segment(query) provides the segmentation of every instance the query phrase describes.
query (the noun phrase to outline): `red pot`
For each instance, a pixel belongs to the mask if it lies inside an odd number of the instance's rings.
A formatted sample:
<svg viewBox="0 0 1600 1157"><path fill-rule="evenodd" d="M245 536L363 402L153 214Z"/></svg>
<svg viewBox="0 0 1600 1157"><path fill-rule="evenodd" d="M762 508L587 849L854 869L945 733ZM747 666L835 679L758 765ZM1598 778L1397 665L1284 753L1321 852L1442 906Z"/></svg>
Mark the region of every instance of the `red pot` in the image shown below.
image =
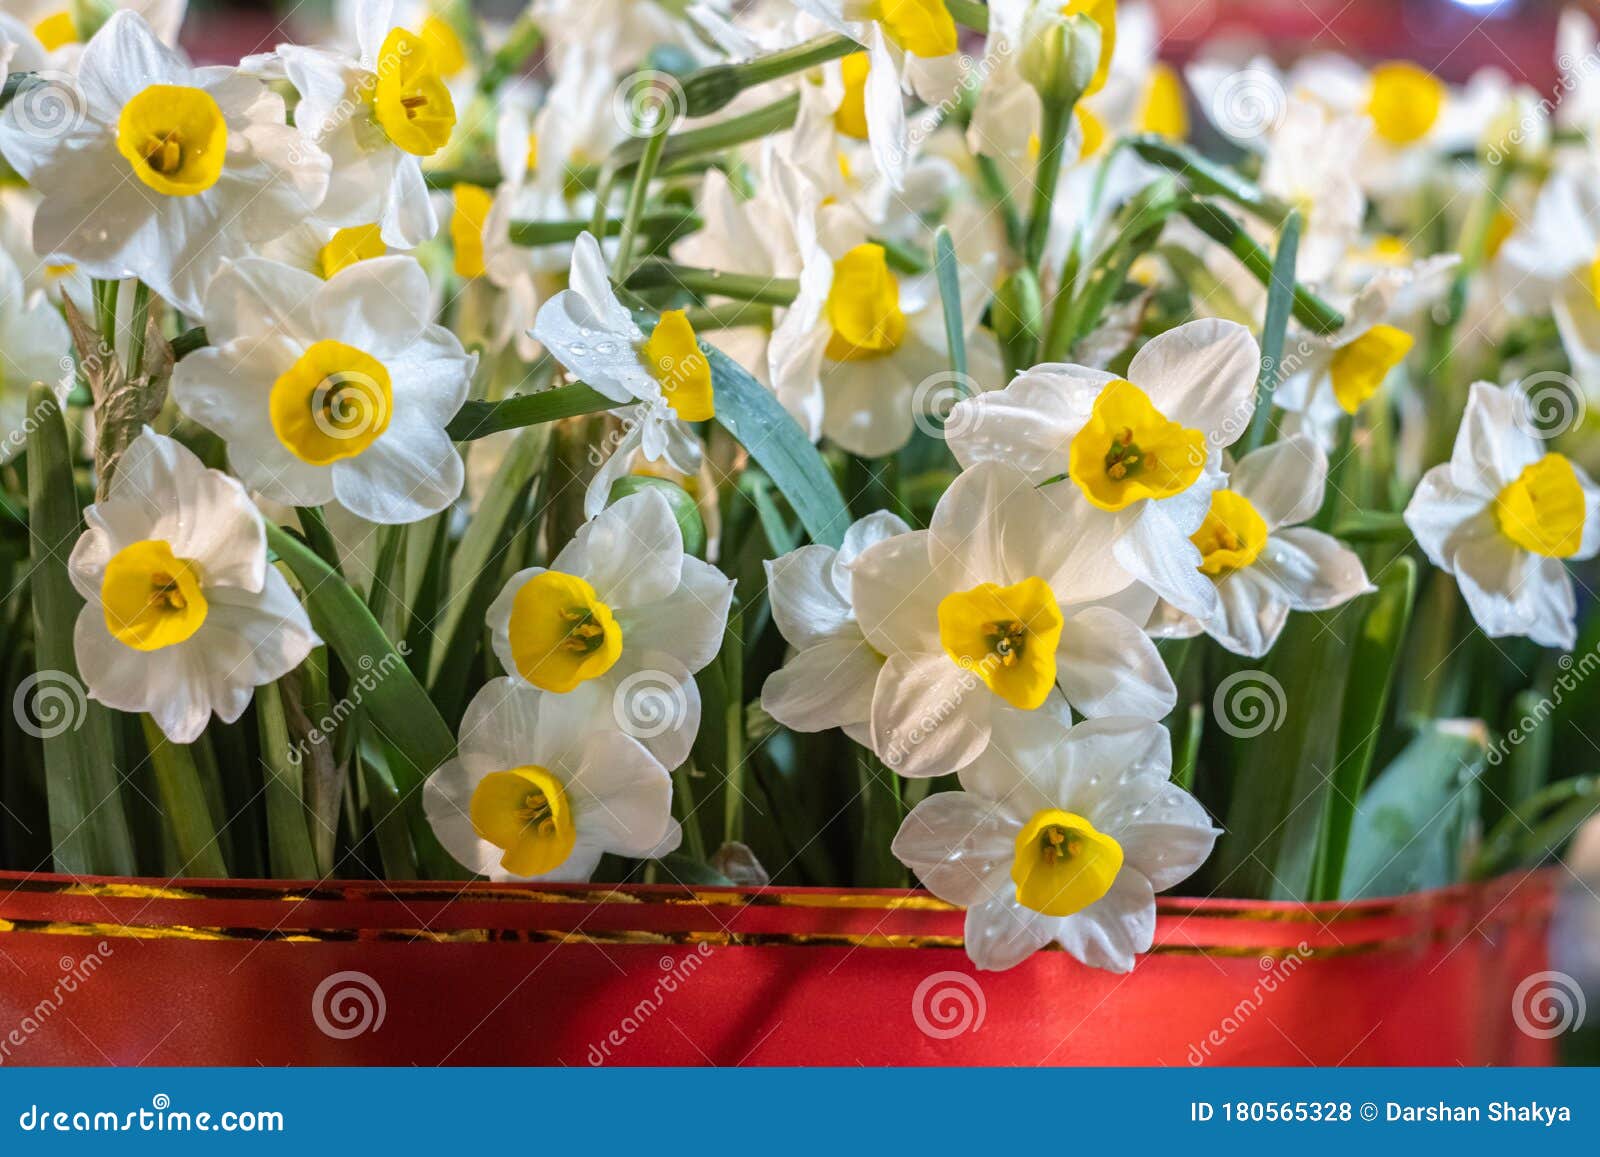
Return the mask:
<svg viewBox="0 0 1600 1157"><path fill-rule="evenodd" d="M1008 973L977 972L961 950L962 913L920 892L642 887L159 881L84 879L0 874L0 1064L1168 1064L1544 1064L1552 1059L1552 1041L1519 1031L1512 998L1522 980L1545 970L1552 878L1540 872L1384 901L1313 905L1161 897L1155 947L1128 976L1088 969L1061 951L1043 951Z"/></svg>

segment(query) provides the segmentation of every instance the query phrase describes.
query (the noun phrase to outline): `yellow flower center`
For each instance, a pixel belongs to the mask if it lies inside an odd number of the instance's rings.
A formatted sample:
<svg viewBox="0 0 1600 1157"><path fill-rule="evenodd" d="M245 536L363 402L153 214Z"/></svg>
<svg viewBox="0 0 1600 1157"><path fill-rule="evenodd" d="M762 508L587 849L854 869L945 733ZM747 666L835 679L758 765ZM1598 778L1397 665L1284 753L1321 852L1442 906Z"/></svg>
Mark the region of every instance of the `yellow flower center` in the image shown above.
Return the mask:
<svg viewBox="0 0 1600 1157"><path fill-rule="evenodd" d="M1373 327L1354 341L1338 349L1333 355L1330 365L1330 375L1336 399L1346 413L1352 414L1379 389L1387 375L1404 359L1414 344L1413 336L1393 326L1381 324Z"/></svg>
<svg viewBox="0 0 1600 1157"><path fill-rule="evenodd" d="M640 353L644 362L662 388L664 398L678 418L687 421L711 420L715 412L713 387L709 361L699 346L693 329L683 309L663 311Z"/></svg>
<svg viewBox="0 0 1600 1157"><path fill-rule="evenodd" d="M1552 452L1524 468L1517 479L1504 488L1496 498L1494 512L1499 529L1515 544L1537 555L1555 558L1571 557L1580 549L1586 517L1585 495L1570 461L1563 454Z"/></svg>
<svg viewBox="0 0 1600 1157"><path fill-rule="evenodd" d="M1503 208L1496 211L1490 221L1485 237L1484 260L1491 261L1496 259L1505 242L1515 230L1517 222L1514 216Z"/></svg>
<svg viewBox="0 0 1600 1157"><path fill-rule="evenodd" d="M204 192L215 184L223 169L228 134L224 116L210 93L188 86L157 84L148 86L126 103L119 117L116 146L141 181L158 192L170 196L190 196Z"/></svg>
<svg viewBox="0 0 1600 1157"><path fill-rule="evenodd" d="M47 52L53 52L66 45L77 42L79 37L76 25L70 10L62 10L40 20L33 26L33 32Z"/></svg>
<svg viewBox="0 0 1600 1157"><path fill-rule="evenodd" d="M1216 577L1250 565L1256 561L1266 543L1268 531L1264 520L1250 501L1239 493L1229 490L1219 490L1213 493L1209 511L1201 527L1191 536L1191 540L1201 553L1202 559L1199 569L1205 574Z"/></svg>
<svg viewBox="0 0 1600 1157"><path fill-rule="evenodd" d="M1371 245L1360 255L1365 259L1376 263L1388 265L1402 265L1410 263L1412 256L1410 248L1404 239L1393 234L1380 234L1373 239Z"/></svg>
<svg viewBox="0 0 1600 1157"><path fill-rule="evenodd" d="M825 305L825 313L832 331L826 350L827 356L836 361L869 359L891 353L899 346L905 335L906 319L900 308L898 280L888 267L884 248L878 244L866 243L855 247L834 263L833 279Z"/></svg>
<svg viewBox="0 0 1600 1157"><path fill-rule="evenodd" d="M1159 63L1152 68L1138 117L1138 132L1152 133L1177 141L1183 141L1188 136L1189 122L1182 83L1173 68Z"/></svg>
<svg viewBox="0 0 1600 1157"><path fill-rule="evenodd" d="M1104 387L1096 398L1089 421L1074 437L1069 449L1069 474L1092 504L1106 511L1119 511L1142 499L1170 497L1184 491L1200 477L1207 457L1204 434L1167 419L1138 387L1125 380L1115 380Z"/></svg>
<svg viewBox="0 0 1600 1157"><path fill-rule="evenodd" d="M1058 10L1065 16L1085 15L1099 27L1101 32L1100 54L1096 71L1084 95L1092 95L1104 87L1108 77L1115 48L1117 23L1117 9L1116 0L1069 0Z"/></svg>
<svg viewBox="0 0 1600 1157"><path fill-rule="evenodd" d="M167 541L143 540L121 549L108 563L100 586L105 625L116 640L139 651L152 651L183 642L195 634L206 619L208 606L195 563L175 557Z"/></svg>
<svg viewBox="0 0 1600 1157"><path fill-rule="evenodd" d="M609 607L599 600L591 584L579 577L548 570L526 581L514 597L509 627L510 645L515 666L524 679L543 690L564 693L607 672L622 654L622 631Z"/></svg>
<svg viewBox="0 0 1600 1157"><path fill-rule="evenodd" d="M1596 303L1596 308L1600 308L1600 249L1596 253L1588 268L1588 285L1592 300Z"/></svg>
<svg viewBox="0 0 1600 1157"><path fill-rule="evenodd" d="M953 54L957 49L957 32L955 22L942 0L878 0L875 6L878 19L889 39L909 54L925 58L934 58Z"/></svg>
<svg viewBox="0 0 1600 1157"><path fill-rule="evenodd" d="M454 251L454 269L457 276L464 278L482 277L485 272L484 247L484 228L493 200L492 194L479 186L459 183L453 186L453 212L450 225L450 233Z"/></svg>
<svg viewBox="0 0 1600 1157"><path fill-rule="evenodd" d="M537 171L539 158L539 138L537 133L531 132L528 135L525 157L525 164L529 173Z"/></svg>
<svg viewBox="0 0 1600 1157"><path fill-rule="evenodd" d="M379 52L373 106L376 119L390 141L403 151L419 156L430 156L448 143L456 121L454 103L426 42L408 31L397 28L390 31Z"/></svg>
<svg viewBox="0 0 1600 1157"><path fill-rule="evenodd" d="M941 644L950 658L963 668L972 671L996 694L1018 709L1031 710L1043 704L1056 680L1056 651L1064 620L1050 586L1036 576L1006 588L989 582L942 598L937 610Z"/></svg>
<svg viewBox="0 0 1600 1157"><path fill-rule="evenodd" d="M1019 904L1055 918L1073 915L1099 900L1110 890L1123 863L1124 854L1119 842L1095 829L1085 817L1059 809L1044 809L1034 815L1017 836L1011 873Z"/></svg>
<svg viewBox="0 0 1600 1157"><path fill-rule="evenodd" d="M1398 61L1382 64L1373 70L1368 110L1380 138L1393 146L1409 146L1426 136L1439 118L1447 93L1446 85L1431 74L1411 62Z"/></svg>
<svg viewBox="0 0 1600 1157"><path fill-rule="evenodd" d="M386 253L386 246L382 239L380 225L371 224L340 228L318 252L317 271L323 279L331 278L344 269L361 261L381 256Z"/></svg>
<svg viewBox="0 0 1600 1157"><path fill-rule="evenodd" d="M530 765L486 775L475 788L469 806L470 819L478 836L504 851L500 866L516 876L538 876L550 873L566 861L574 848L576 836L569 799L560 782L546 768Z"/></svg>
<svg viewBox="0 0 1600 1157"><path fill-rule="evenodd" d="M387 429L392 412L393 397L389 372L381 362L359 349L334 340L320 340L308 348L290 369L274 381L269 400L270 421L280 442L302 461L321 466L362 453Z"/></svg>
<svg viewBox="0 0 1600 1157"><path fill-rule="evenodd" d="M468 63L468 54L452 23L444 17L434 14L427 17L421 25L420 36L427 47L437 70L443 77L453 77L464 71Z"/></svg>
<svg viewBox="0 0 1600 1157"><path fill-rule="evenodd" d="M843 58L840 63L844 92L843 98L834 114L834 124L837 132L857 140L868 140L869 134L865 105L865 86L870 68L869 55L864 52L857 52Z"/></svg>

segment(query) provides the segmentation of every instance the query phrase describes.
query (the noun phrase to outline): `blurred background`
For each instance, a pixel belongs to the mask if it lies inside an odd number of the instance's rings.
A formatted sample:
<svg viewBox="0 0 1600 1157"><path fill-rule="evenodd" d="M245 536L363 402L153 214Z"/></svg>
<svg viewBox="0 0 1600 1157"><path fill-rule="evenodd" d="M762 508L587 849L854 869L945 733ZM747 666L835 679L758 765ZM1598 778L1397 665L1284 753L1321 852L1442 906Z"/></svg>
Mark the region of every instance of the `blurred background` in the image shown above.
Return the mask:
<svg viewBox="0 0 1600 1157"><path fill-rule="evenodd" d="M1417 61L1445 79L1460 82L1480 67L1497 67L1514 79L1546 90L1557 77L1552 48L1557 18L1562 7L1580 7L1600 15L1597 0L1340 0L1153 0L1164 33L1163 56L1173 61L1187 60L1204 40L1237 42L1243 51L1262 50L1283 62L1313 50L1336 51L1367 59L1403 57ZM184 44L197 59L229 61L283 41L307 41L332 23L332 0L306 0L275 3L244 0L192 0ZM509 20L525 6L520 0L479 0L475 7L487 17ZM688 0L666 0L667 7L682 6Z"/></svg>

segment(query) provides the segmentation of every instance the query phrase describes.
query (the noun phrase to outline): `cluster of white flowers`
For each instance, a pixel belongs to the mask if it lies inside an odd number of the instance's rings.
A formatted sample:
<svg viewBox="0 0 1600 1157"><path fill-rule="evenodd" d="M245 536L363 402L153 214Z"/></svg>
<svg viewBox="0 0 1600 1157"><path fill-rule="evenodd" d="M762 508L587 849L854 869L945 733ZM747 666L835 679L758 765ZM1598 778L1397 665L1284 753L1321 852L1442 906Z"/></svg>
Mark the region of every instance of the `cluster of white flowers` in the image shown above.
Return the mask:
<svg viewBox="0 0 1600 1157"><path fill-rule="evenodd" d="M1293 612L1332 612L1377 589L1367 573L1413 545L1450 576L1481 632L1571 649L1580 613L1571 564L1600 552L1600 491L1576 458L1587 399L1600 399L1600 160L1576 139L1600 115L1595 68L1571 77L1558 111L1488 71L1455 88L1415 65L1314 57L1292 68L1203 54L1182 76L1157 60L1154 18L1136 2L754 0L753 4L536 1L514 26L481 28L461 3L346 0L327 44L283 44L230 66L195 67L178 46L183 3L0 2L0 154L19 181L0 193L0 469L28 448L30 384L80 415L99 490L68 568L83 601L71 647L91 697L188 745L340 639L305 609L316 591L267 549L280 521L332 536L326 582L363 572L374 619L391 632L460 612L478 618L454 757L429 771L415 802L458 863L489 879L588 880L604 854L658 860L696 823L673 778L696 774L703 674L727 645L753 655L770 625L789 647L782 663L720 685L741 734L745 697L797 733L839 729L909 785L953 774L960 790L917 791L891 850L926 888L967 910L967 950L980 968L1009 968L1052 941L1094 967L1126 971L1155 938L1155 895L1195 873L1223 833L1174 775L1167 719L1181 699L1166 649L1201 636L1249 660L1271 653ZM514 516L438 616L419 604L476 532L486 489L513 468L512 429L569 418L541 443L540 508ZM1536 428L1530 362L1498 356L1516 324L1548 318L1570 376L1559 430ZM1187 150L1191 106L1255 157L1249 181ZM717 535L749 472L764 503L733 542ZM1461 254L1412 256L1434 219L1461 220ZM1362 554L1338 515L1364 515L1394 549ZM1275 282L1272 252L1291 227L1299 247L1289 287ZM1594 57L1596 28L1568 16L1562 51ZM1491 352L1504 386L1446 374ZM798 492L831 468L861 493ZM1442 174L1452 203L1415 217ZM729 627L737 572L748 640Z"/></svg>

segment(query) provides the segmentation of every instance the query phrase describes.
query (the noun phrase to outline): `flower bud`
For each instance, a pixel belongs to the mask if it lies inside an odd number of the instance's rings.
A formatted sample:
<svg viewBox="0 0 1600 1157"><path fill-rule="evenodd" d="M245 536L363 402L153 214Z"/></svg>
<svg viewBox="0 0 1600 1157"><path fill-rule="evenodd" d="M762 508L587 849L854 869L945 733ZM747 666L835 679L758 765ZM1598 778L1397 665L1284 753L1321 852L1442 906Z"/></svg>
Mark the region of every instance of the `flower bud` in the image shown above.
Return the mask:
<svg viewBox="0 0 1600 1157"><path fill-rule="evenodd" d="M1066 108L1073 106L1086 93L1095 77L1100 63L1102 36L1100 27L1086 15L1064 16L1051 5L1041 4L1034 8L1023 30L1019 70L1024 79L1037 91L1044 102Z"/></svg>
<svg viewBox="0 0 1600 1157"><path fill-rule="evenodd" d="M992 302L990 320L1009 366L1024 366L1032 363L1043 320L1043 305L1039 284L1032 271L1025 267L1017 270L1001 285Z"/></svg>

